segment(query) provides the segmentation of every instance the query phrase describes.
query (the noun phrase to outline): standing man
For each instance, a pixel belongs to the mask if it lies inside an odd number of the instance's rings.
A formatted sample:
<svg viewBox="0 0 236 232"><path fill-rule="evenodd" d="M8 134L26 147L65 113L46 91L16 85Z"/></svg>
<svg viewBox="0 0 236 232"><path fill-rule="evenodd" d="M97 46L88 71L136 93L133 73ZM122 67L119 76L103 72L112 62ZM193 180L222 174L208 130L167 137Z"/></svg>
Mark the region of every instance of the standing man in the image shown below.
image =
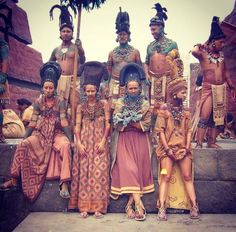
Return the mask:
<svg viewBox="0 0 236 232"><path fill-rule="evenodd" d="M9 88L7 80L8 75L7 75L9 67L9 63L8 59L9 55L8 38L8 30L11 26L11 9L3 3L0 4L0 9L4 9L8 10L8 13L6 17L4 14L0 13L0 17L2 20L0 30L0 143L5 143L5 139L3 135L2 129L3 125L3 106L8 103L10 102Z"/></svg>
<svg viewBox="0 0 236 232"><path fill-rule="evenodd" d="M61 10L61 14L59 18L60 22L59 26L60 30L60 39L62 40L62 44L54 49L50 57L50 61L55 61L60 64L62 70L62 74L59 80L57 90L57 94L65 98L67 104L70 103L72 99L71 92L73 80L74 68L76 49L78 49L78 64L83 64L85 61L85 55L83 47L81 42L78 38L75 43L72 42L73 36L73 30L72 18L67 8L69 7L56 5L51 8L50 13L52 19L53 13L53 9L58 8ZM80 84L79 80L76 80L76 98L78 102L79 96Z"/></svg>
<svg viewBox="0 0 236 232"><path fill-rule="evenodd" d="M119 77L121 69L127 64L131 62L136 63L141 66L142 64L140 56L140 52L136 49L128 44L131 41L130 36L131 33L130 30L129 16L127 12L122 12L120 7L120 11L117 16L116 21L116 29L117 37L116 41L119 42L119 46L115 47L109 54L107 65L109 74L111 78L109 84L109 99L111 104L114 105L115 101L120 97L124 97L124 88L120 87L120 82Z"/></svg>
<svg viewBox="0 0 236 232"><path fill-rule="evenodd" d="M167 83L172 79L183 75L183 63L179 56L178 46L176 42L166 37L164 30L165 25L164 21L168 18L166 14L167 10L157 3L154 8L157 12L155 16L151 19L149 24L151 32L155 40L148 45L145 63L145 71L148 78L151 83L151 106L152 110L158 109L162 103L166 102L167 98Z"/></svg>
<svg viewBox="0 0 236 232"><path fill-rule="evenodd" d="M211 28L211 32L208 41L204 44L199 44L195 45L192 51L193 56L199 60L203 76L202 91L200 103L200 119L198 124L197 137L197 144L196 148L202 148L202 144L207 127L211 128L208 140L208 148L220 148L220 146L216 144L216 140L217 132L216 126L224 124L224 118L226 114L226 109L227 95L226 84L227 84L234 98L235 96L235 90L227 74L224 60L224 56L222 50L224 46L225 36L221 29L219 25L219 17L214 16L212 21Z"/></svg>

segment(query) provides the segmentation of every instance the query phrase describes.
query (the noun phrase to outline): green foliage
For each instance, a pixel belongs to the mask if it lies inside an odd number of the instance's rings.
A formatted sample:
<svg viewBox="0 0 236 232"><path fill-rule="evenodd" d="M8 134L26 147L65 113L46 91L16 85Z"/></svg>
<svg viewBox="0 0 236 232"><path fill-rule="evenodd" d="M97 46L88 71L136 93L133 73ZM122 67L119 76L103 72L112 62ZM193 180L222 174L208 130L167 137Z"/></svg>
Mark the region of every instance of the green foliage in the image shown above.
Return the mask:
<svg viewBox="0 0 236 232"><path fill-rule="evenodd" d="M99 8L101 4L102 4L107 0L60 0L61 4L66 5L68 4L74 12L76 15L81 7L82 8L83 8L87 10L88 11L93 10L95 8Z"/></svg>

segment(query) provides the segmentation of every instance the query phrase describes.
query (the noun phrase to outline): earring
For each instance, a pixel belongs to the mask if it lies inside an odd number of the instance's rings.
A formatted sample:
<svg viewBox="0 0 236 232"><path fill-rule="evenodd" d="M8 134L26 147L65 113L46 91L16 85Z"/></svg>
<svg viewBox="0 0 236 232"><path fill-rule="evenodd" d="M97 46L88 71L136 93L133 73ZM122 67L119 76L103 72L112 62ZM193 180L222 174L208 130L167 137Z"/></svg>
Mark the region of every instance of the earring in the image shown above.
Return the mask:
<svg viewBox="0 0 236 232"><path fill-rule="evenodd" d="M214 40L212 43L212 47L215 48L216 47L215 42Z"/></svg>
<svg viewBox="0 0 236 232"><path fill-rule="evenodd" d="M178 97L175 95L172 97L175 99Z"/></svg>

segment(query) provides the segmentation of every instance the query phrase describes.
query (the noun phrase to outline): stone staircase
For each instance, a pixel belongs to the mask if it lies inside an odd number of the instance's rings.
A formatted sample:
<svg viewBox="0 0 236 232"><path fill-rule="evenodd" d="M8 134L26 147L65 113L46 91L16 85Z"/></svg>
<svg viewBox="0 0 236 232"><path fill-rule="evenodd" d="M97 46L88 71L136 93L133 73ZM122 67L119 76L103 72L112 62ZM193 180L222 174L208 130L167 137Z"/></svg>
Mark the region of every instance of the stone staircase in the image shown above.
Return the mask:
<svg viewBox="0 0 236 232"><path fill-rule="evenodd" d="M236 141L230 140L223 140L218 143L224 148L220 150L208 149L194 149L194 175L196 191L201 213L236 213ZM68 199L62 199L59 195L58 181L46 181L41 193L36 201L32 204L27 202L23 195L19 184L17 189L3 192L0 192L0 219L2 219L0 225L0 232L2 223L11 221L11 218L17 218L16 222L10 224L15 226L26 217L29 212L66 212L67 210ZM8 144L0 144L0 180L4 181L4 179L8 177L10 164L19 140L8 140ZM152 213L156 213L156 199L158 190L157 183L157 160L155 154L152 157L152 169L156 188L156 192L145 195L143 199L147 212ZM116 201L112 200L111 201L107 212L118 213L124 212L124 208L127 201L127 197L123 196ZM175 210L174 213L179 212Z"/></svg>

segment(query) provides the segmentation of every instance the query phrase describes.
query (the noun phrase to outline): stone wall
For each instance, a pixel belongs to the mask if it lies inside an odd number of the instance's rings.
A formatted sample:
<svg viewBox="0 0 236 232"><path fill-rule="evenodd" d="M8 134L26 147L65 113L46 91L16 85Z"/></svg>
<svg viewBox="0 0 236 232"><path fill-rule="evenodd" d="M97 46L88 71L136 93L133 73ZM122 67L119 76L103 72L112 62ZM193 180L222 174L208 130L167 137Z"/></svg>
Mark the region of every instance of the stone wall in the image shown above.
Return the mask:
<svg viewBox="0 0 236 232"><path fill-rule="evenodd" d="M16 98L27 98L32 101L39 95L40 85L40 79L39 70L42 63L42 58L41 53L32 48L27 45L32 44L32 40L29 27L27 15L25 11L17 6L15 2L11 0L6 0L7 4L12 10L12 22L13 28L9 34L9 70L8 74L9 76L10 92L10 97L11 101L10 105L5 106L8 108L12 108L16 111ZM2 22L0 21L0 27Z"/></svg>
<svg viewBox="0 0 236 232"><path fill-rule="evenodd" d="M236 213L236 153L235 142L231 144L228 140L228 145L227 149L218 150L210 149L194 149L194 176L197 196L201 213ZM68 199L62 199L59 195L58 181L46 181L41 193L35 203L27 206L29 211L43 211L62 212L67 210ZM16 148L16 144L12 143L16 140L12 140L10 144L0 144L0 180L8 176L9 176L9 167ZM156 192L144 195L143 199L147 212L152 213L157 213L156 205L156 201L158 193L158 181L157 168L158 164L155 154L152 157L152 169ZM127 202L127 196L122 196L117 201L111 200L108 210L108 212L119 213L124 212L124 209ZM19 187L16 191L20 194L22 194L21 190ZM177 209L173 212L179 212ZM16 204L13 201L12 204Z"/></svg>

